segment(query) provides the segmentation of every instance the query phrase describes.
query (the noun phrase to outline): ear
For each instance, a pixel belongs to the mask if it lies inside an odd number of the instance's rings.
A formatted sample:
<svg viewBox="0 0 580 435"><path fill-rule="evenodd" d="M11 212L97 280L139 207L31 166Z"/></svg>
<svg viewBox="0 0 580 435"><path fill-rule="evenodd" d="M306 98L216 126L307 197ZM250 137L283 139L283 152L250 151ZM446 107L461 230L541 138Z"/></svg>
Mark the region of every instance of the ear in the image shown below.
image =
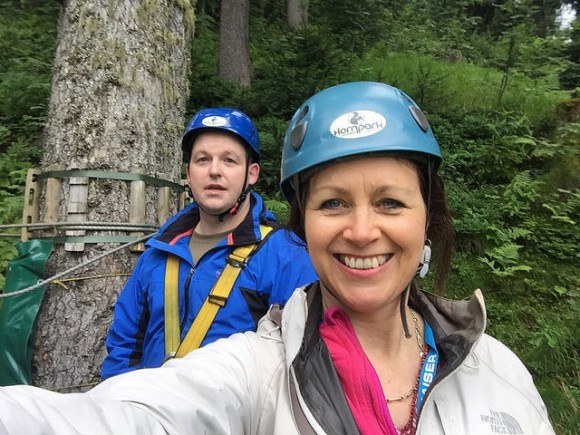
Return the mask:
<svg viewBox="0 0 580 435"><path fill-rule="evenodd" d="M190 171L190 164L189 161L186 165L186 178L189 186L191 186Z"/></svg>
<svg viewBox="0 0 580 435"><path fill-rule="evenodd" d="M248 168L248 183L249 185L253 185L257 182L259 175L260 171L260 167L258 163L251 163Z"/></svg>

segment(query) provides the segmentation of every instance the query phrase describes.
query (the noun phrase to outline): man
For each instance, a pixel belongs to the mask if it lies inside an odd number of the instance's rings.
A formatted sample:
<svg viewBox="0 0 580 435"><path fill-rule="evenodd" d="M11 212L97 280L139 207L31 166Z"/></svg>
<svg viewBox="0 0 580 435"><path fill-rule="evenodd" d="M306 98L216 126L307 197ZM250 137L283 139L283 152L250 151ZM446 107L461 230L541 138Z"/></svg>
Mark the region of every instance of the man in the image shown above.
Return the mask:
<svg viewBox="0 0 580 435"><path fill-rule="evenodd" d="M259 135L250 118L239 110L227 108L203 109L193 117L183 137L182 148L187 168L187 179L194 202L169 220L147 244L148 249L143 253L116 304L113 323L106 341L108 354L102 366L102 379L139 368L160 366L165 360L234 333L256 329L258 321L273 303L284 304L294 290L317 279L307 253L297 236L278 226L273 214L266 209L261 197L250 189L259 177ZM217 287L226 297L215 297ZM235 248L248 247L243 255Z"/></svg>

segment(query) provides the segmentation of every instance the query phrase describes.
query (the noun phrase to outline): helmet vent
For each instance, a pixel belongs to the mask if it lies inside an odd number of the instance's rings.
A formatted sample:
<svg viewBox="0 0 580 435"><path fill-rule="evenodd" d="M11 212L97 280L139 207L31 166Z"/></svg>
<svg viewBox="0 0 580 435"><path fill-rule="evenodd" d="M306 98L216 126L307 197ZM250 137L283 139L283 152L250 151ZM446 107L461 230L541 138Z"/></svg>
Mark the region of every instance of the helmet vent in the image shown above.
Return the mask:
<svg viewBox="0 0 580 435"><path fill-rule="evenodd" d="M305 135L308 124L307 120L295 126L295 127L292 131L290 137L290 144L294 150L298 150L301 146Z"/></svg>
<svg viewBox="0 0 580 435"><path fill-rule="evenodd" d="M303 107L300 112L297 116L296 119L296 123L298 123L308 114L309 110L310 110L308 105L307 105Z"/></svg>
<svg viewBox="0 0 580 435"><path fill-rule="evenodd" d="M416 106L410 106L409 109L414 119L422 130L425 132L429 131L430 126L428 120L426 116L420 108Z"/></svg>

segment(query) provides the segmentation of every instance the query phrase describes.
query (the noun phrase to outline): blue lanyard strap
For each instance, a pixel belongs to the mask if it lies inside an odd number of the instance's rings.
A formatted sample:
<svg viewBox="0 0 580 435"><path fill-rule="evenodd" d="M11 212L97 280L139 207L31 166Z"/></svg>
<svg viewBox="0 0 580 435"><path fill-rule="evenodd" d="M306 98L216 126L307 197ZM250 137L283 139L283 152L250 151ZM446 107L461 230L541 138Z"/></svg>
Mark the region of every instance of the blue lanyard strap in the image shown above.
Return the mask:
<svg viewBox="0 0 580 435"><path fill-rule="evenodd" d="M418 410L423 400L425 393L432 382L437 372L439 355L436 346L433 331L426 321L424 323L424 338L425 342L428 346L428 352L420 372L420 376L418 388L418 392L416 405Z"/></svg>

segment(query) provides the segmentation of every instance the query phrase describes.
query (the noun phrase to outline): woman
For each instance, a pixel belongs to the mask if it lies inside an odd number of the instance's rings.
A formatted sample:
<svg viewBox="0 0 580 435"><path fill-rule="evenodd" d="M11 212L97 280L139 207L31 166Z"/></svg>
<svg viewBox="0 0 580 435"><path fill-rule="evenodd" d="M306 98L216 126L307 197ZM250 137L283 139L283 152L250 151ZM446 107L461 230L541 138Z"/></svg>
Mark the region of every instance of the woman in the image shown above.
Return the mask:
<svg viewBox="0 0 580 435"><path fill-rule="evenodd" d="M434 434L553 433L545 407L526 368L510 350L483 332L486 319L482 295L477 290L469 301L452 301L417 290L413 280L427 273L433 246L438 286L444 285L449 267L453 231L440 178L436 174L442 156L425 116L411 99L395 88L380 83L358 82L335 86L310 97L294 115L285 138L282 167L282 190L292 203L291 227L305 239L320 281L295 292L284 308L274 306L261 321L257 333L238 334L207 346L158 369L140 371L112 378L85 394L72 398L27 388L0 390L0 430L30 429L31 422L59 433L78 431L132 433L357 434Z"/></svg>

